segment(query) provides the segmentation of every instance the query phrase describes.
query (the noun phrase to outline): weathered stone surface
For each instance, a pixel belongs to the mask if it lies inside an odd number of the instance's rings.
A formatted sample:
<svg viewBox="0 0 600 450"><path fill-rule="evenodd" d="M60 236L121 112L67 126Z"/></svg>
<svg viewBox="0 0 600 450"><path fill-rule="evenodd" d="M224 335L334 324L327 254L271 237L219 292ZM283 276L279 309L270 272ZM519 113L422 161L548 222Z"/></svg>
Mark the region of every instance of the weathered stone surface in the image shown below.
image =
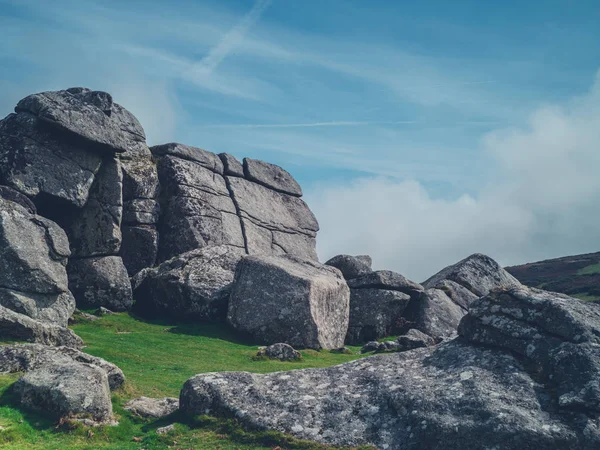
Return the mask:
<svg viewBox="0 0 600 450"><path fill-rule="evenodd" d="M115 314L114 312L102 306L98 308L98 309L95 313L95 315L100 317L108 315L112 315Z"/></svg>
<svg viewBox="0 0 600 450"><path fill-rule="evenodd" d="M401 317L410 300L410 296L402 292L380 289L350 289L350 306L349 325L345 343L352 345L360 345L366 342L397 334L402 326Z"/></svg>
<svg viewBox="0 0 600 450"><path fill-rule="evenodd" d="M116 311L124 311L130 309L133 303L131 284L121 257L114 256L71 259L68 266L69 280L69 286L76 300L78 307L93 307L104 306Z"/></svg>
<svg viewBox="0 0 600 450"><path fill-rule="evenodd" d="M136 199L125 202L123 209L123 224L149 225L153 225L158 222L160 213L160 205L155 200L149 199Z"/></svg>
<svg viewBox="0 0 600 450"><path fill-rule="evenodd" d="M49 124L59 130L64 130L74 134L94 144L99 144L98 148L104 148L106 152L126 152L134 142L145 142L143 130L135 117L123 108L114 104L110 95L104 92L90 90L83 88L72 88L67 90L41 93L31 95L21 100L15 108L16 112L27 112L36 116L42 121Z"/></svg>
<svg viewBox="0 0 600 450"><path fill-rule="evenodd" d="M371 444L382 449L396 450L440 448L448 449L483 448L520 449L534 446L539 449L572 448L592 449L600 446L600 434L597 424L598 416L587 412L572 413L555 407L550 392L531 377L521 363L507 352L473 346L454 339L435 348L375 356L325 369L310 369L262 375L239 372L200 374L185 382L180 397L180 409L186 414L234 415L245 425L260 429L273 429L299 437L337 446Z"/></svg>
<svg viewBox="0 0 600 450"><path fill-rule="evenodd" d="M450 280L443 280L435 284L437 288L445 292L445 293L452 301L463 309L467 311L471 303L479 297L479 296L471 292L470 290L455 282Z"/></svg>
<svg viewBox="0 0 600 450"><path fill-rule="evenodd" d="M187 320L223 320L226 314L229 296L236 266L244 253L241 249L229 246L211 246L191 251L180 255L140 274L141 280L135 289L136 309L146 315L177 318Z"/></svg>
<svg viewBox="0 0 600 450"><path fill-rule="evenodd" d="M384 344L377 341L369 341L361 348L360 353L362 354L371 352L375 352L382 351L386 348Z"/></svg>
<svg viewBox="0 0 600 450"><path fill-rule="evenodd" d="M226 177L231 194L237 209L242 218L247 249L249 254L291 254L303 258L317 260L315 245L315 239L319 226L314 216L304 201L299 198L278 192L241 178L231 177Z"/></svg>
<svg viewBox="0 0 600 450"><path fill-rule="evenodd" d="M511 286L520 286L519 282L496 262L491 258L482 254L474 254L454 264L445 268L424 282L423 286L427 288L435 288L444 280L450 280L466 288L478 297L488 294L492 289Z"/></svg>
<svg viewBox="0 0 600 450"><path fill-rule="evenodd" d="M300 186L296 181L289 173L279 166L262 161L248 158L244 158L243 163L243 168L245 176L249 180L267 187L276 191L295 196L302 197L302 190Z"/></svg>
<svg viewBox="0 0 600 450"><path fill-rule="evenodd" d="M74 257L104 256L118 253L121 245L122 237L120 228L123 214L122 183L122 174L120 160L113 158L105 158L97 175L90 191L88 202L69 222L66 228Z"/></svg>
<svg viewBox="0 0 600 450"><path fill-rule="evenodd" d="M0 288L0 305L36 320L49 324L54 324L63 327L68 326L68 320L71 316L75 308L75 300L73 296L69 291L56 294L41 294L10 289Z"/></svg>
<svg viewBox="0 0 600 450"><path fill-rule="evenodd" d="M20 204L23 207L31 214L35 215L37 212L36 208L34 204L28 197L16 190L8 186L4 186L0 185L0 198Z"/></svg>
<svg viewBox="0 0 600 450"><path fill-rule="evenodd" d="M99 169L102 161L101 155L87 150L84 144L76 140L62 139L53 134L32 114L11 114L0 122L0 183L8 185L30 197L39 197L40 201L59 200L81 208L86 202L96 173Z"/></svg>
<svg viewBox="0 0 600 450"><path fill-rule="evenodd" d="M99 422L108 421L112 416L112 405L107 375L105 371L94 365L72 361L62 362L50 363L27 373L15 383L14 389L22 405L29 408L39 410L46 414L56 418L65 417L90 417Z"/></svg>
<svg viewBox="0 0 600 450"><path fill-rule="evenodd" d="M243 258L238 264L228 309L228 321L235 329L247 333L260 343L268 344L282 342L298 348L337 348L343 345L348 324L349 304L349 290L339 270L308 260L288 256L251 256Z"/></svg>
<svg viewBox="0 0 600 450"><path fill-rule="evenodd" d="M540 375L555 388L560 406L576 410L586 407L600 412L600 307L560 294L520 286L496 290L472 303L468 314L460 323L459 334L475 344L492 345L509 350L524 357L540 371Z"/></svg>
<svg viewBox="0 0 600 450"><path fill-rule="evenodd" d="M366 264L365 261L353 256L342 254L343 255L338 255L332 258L325 263L327 265L338 268L342 273L345 279L349 280L363 276L372 272L371 264Z"/></svg>
<svg viewBox="0 0 600 450"><path fill-rule="evenodd" d="M244 178L245 175L243 167L239 160L238 160L233 156L229 154L225 153L221 153L217 156L219 156L223 164L224 168L224 174Z"/></svg>
<svg viewBox="0 0 600 450"><path fill-rule="evenodd" d="M137 199L154 199L158 196L159 190L159 183L156 165L149 156L148 158L138 158L131 160L121 160L122 171L123 175L123 197L124 201L131 201Z"/></svg>
<svg viewBox="0 0 600 450"><path fill-rule="evenodd" d="M370 269L372 266L372 258L368 255L357 255L353 257L355 258L367 265Z"/></svg>
<svg viewBox="0 0 600 450"><path fill-rule="evenodd" d="M226 244L244 248L244 240L239 219L224 178L198 162L184 159L167 154L161 157L158 164L158 172L163 193L161 205L162 217L159 227L160 240L159 245L159 260L163 261L184 252L207 246ZM212 155L220 162L218 157Z"/></svg>
<svg viewBox="0 0 600 450"><path fill-rule="evenodd" d="M170 415L179 409L179 400L176 398L167 397L163 398L150 398L142 396L131 400L125 404L124 409L128 410L142 417L161 418Z"/></svg>
<svg viewBox="0 0 600 450"><path fill-rule="evenodd" d="M121 230L123 239L120 252L121 257L129 275L132 276L139 272L140 270L154 266L157 258L159 237L158 232L154 226L143 225L135 226L123 225Z"/></svg>
<svg viewBox="0 0 600 450"><path fill-rule="evenodd" d="M399 291L412 296L420 294L424 289L421 285L410 280L398 273L386 270L382 270L378 271L375 271L354 279L348 281L349 287L355 289L363 289L367 288L376 289L382 289Z"/></svg>
<svg viewBox="0 0 600 450"><path fill-rule="evenodd" d="M12 345L0 346L0 372L29 372L51 364L78 362L93 365L103 370L107 376L110 389L115 389L119 387L124 383L125 379L123 372L115 365L104 360L104 359L87 354L73 348L63 346L55 347L39 344L16 344Z"/></svg>
<svg viewBox="0 0 600 450"><path fill-rule="evenodd" d="M283 343L277 343L260 348L256 355L260 357L264 356L271 359L276 359L282 361L294 361L302 359L302 355L291 346L287 344Z"/></svg>
<svg viewBox="0 0 600 450"><path fill-rule="evenodd" d="M412 299L405 311L404 316L411 324L413 328L417 329L437 340L449 338L456 336L458 326L462 318L466 312L456 304L440 289L428 289Z"/></svg>
<svg viewBox="0 0 600 450"><path fill-rule="evenodd" d="M397 338L397 341L399 345L398 351L406 351L418 348L426 347L430 347L436 344L435 340L428 335L416 329L410 329L407 333Z"/></svg>
<svg viewBox="0 0 600 450"><path fill-rule="evenodd" d="M156 433L160 435L167 434L175 431L175 427L174 424L171 424L166 426L160 427L156 429Z"/></svg>
<svg viewBox="0 0 600 450"><path fill-rule="evenodd" d="M220 158L215 154L199 148L177 143L168 143L151 147L151 151L154 156L159 157L170 155L181 159L195 162L211 171L223 175L223 164Z"/></svg>
<svg viewBox="0 0 600 450"><path fill-rule="evenodd" d="M7 341L20 341L40 343L47 345L63 345L76 348L83 347L83 341L69 329L65 327L36 320L0 305L0 340Z"/></svg>

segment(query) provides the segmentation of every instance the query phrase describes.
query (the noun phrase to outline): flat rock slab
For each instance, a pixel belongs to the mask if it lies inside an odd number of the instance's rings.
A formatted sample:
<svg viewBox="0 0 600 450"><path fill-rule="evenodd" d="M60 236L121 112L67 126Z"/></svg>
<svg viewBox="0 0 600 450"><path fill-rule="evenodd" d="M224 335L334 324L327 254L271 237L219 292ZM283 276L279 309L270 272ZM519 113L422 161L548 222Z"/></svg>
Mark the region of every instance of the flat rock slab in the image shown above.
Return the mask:
<svg viewBox="0 0 600 450"><path fill-rule="evenodd" d="M424 290L423 286L408 279L399 273L387 270L377 270L354 279L348 280L348 284L350 288L357 289L373 288L399 291L412 296L417 295Z"/></svg>
<svg viewBox="0 0 600 450"><path fill-rule="evenodd" d="M277 191L298 197L302 197L302 190L300 186L296 181L289 173L279 166L262 161L248 158L244 158L243 163L243 167L244 173L247 179Z"/></svg>
<svg viewBox="0 0 600 450"><path fill-rule="evenodd" d="M243 167L239 160L232 155L225 153L221 153L218 155L223 163L224 169L224 174L227 175L235 176L243 178L245 176Z"/></svg>
<svg viewBox="0 0 600 450"><path fill-rule="evenodd" d="M74 88L69 90L46 92L31 95L19 101L15 109L18 113L24 111L35 115L42 121L51 125L57 129L72 133L92 143L98 144L100 149L104 149L108 152L127 152L133 142L145 141L145 137L142 127L133 115L120 106L115 107L110 94L99 91L93 91L83 88Z"/></svg>
<svg viewBox="0 0 600 450"><path fill-rule="evenodd" d="M484 448L527 449L533 441L538 449L571 448L593 449L600 445L600 433L595 422L599 416L576 415L553 408L550 395L540 395L544 388L531 378L521 363L507 352L472 346L457 340L440 345L432 352L428 349L374 356L326 369L308 369L262 375L243 372L214 373L197 375L185 383L180 395L180 409L185 415L208 414L233 417L251 428L275 430L330 445L343 446L374 445L378 448L393 450L439 448L447 449Z"/></svg>
<svg viewBox="0 0 600 450"><path fill-rule="evenodd" d="M259 343L270 344L280 342L286 343L296 348L332 349L343 346L348 323L349 307L349 290L339 270L308 260L300 259L289 256L249 256L242 259L237 268L230 299L227 320L234 328L251 336Z"/></svg>
<svg viewBox="0 0 600 450"><path fill-rule="evenodd" d="M196 162L213 172L223 175L223 164L220 158L215 154L199 148L177 143L168 143L151 147L151 151L154 156L159 157L169 155L186 160Z"/></svg>
<svg viewBox="0 0 600 450"><path fill-rule="evenodd" d="M142 396L138 398L130 400L125 404L124 409L128 410L135 414L143 417L160 418L167 416L178 410L179 406L179 400L176 398L167 397L163 398L150 398Z"/></svg>

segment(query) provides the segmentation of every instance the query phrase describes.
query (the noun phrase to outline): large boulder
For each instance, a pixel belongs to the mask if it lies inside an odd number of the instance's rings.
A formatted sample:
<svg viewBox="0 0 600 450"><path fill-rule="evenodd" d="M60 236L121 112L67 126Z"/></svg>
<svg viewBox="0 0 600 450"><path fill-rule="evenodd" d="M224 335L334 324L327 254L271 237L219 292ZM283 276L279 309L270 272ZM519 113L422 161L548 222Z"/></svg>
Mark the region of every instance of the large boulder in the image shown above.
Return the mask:
<svg viewBox="0 0 600 450"><path fill-rule="evenodd" d="M56 347L38 344L18 344L10 345L0 346L0 372L5 372L12 373L33 371L46 366L57 363L67 363L78 362L93 365L100 368L106 373L110 389L115 389L121 386L125 380L124 374L119 367L100 358L82 352L71 347L62 346Z"/></svg>
<svg viewBox="0 0 600 450"><path fill-rule="evenodd" d="M575 410L590 408L600 412L600 309L597 305L584 302L564 295L521 286L495 290L472 303L469 313L460 323L459 334L475 344L496 346L518 354L538 370L539 375L554 387L560 406Z"/></svg>
<svg viewBox="0 0 600 450"><path fill-rule="evenodd" d="M432 337L437 340L445 339L455 337L457 333L458 326L465 313L465 311L455 303L446 294L442 289L427 289L418 296L413 298L404 312L404 317L411 326Z"/></svg>
<svg viewBox="0 0 600 450"><path fill-rule="evenodd" d="M423 282L423 286L427 288L439 288L444 289L444 283L447 279L465 288L477 297L485 296L492 290L496 288L515 286L520 286L519 281L501 267L498 263L488 256L481 254L474 254L453 265L447 267ZM466 298L457 298L456 303L461 304L470 303L474 297L467 296Z"/></svg>
<svg viewBox="0 0 600 450"><path fill-rule="evenodd" d="M332 445L371 445L392 450L435 448L453 449L484 448L594 449L600 447L600 351L600 309L595 305L554 293L514 286L496 290L472 303L469 312L460 323L460 337L432 348L422 348L390 355L372 357L325 369L312 369L262 375L239 372L216 373L196 375L185 383L180 395L180 409L185 414L235 415L244 425L257 429L275 430ZM413 333L411 341L426 340L426 336ZM400 345L412 344L405 338Z"/></svg>
<svg viewBox="0 0 600 450"><path fill-rule="evenodd" d="M418 295L424 290L423 286L408 279L402 275L396 272L385 270L381 270L371 272L354 279L348 280L348 286L353 289L381 289L392 290L402 292L411 296Z"/></svg>
<svg viewBox="0 0 600 450"><path fill-rule="evenodd" d="M136 299L136 310L145 315L176 318L190 320L225 320L228 303L236 265L244 254L243 250L229 246L222 245L207 247L190 251L164 262L155 268L146 270L137 277L134 294Z"/></svg>
<svg viewBox="0 0 600 450"><path fill-rule="evenodd" d="M592 449L600 447L599 415L591 409L583 409L576 413L566 411L555 403L551 389L546 390L518 359L510 353L498 349L474 346L455 339L432 350L425 348L405 352L374 356L326 369L309 369L260 375L243 372L228 372L196 375L185 383L180 395L180 409L185 415L208 414L233 417L252 429L284 431L300 438L337 446L373 445L377 448L395 450L441 448L450 450L490 448L513 449L533 448L544 449Z"/></svg>
<svg viewBox="0 0 600 450"><path fill-rule="evenodd" d="M105 371L95 365L77 362L65 362L61 361L48 364L27 373L15 383L14 390L21 404L26 407L40 411L47 415L57 418L67 417L72 418L91 419L98 422L106 422L112 418L112 407L110 391L107 375Z"/></svg>
<svg viewBox="0 0 600 450"><path fill-rule="evenodd" d="M259 343L269 344L283 342L297 348L332 349L342 347L348 326L349 308L349 290L339 270L308 260L287 256L251 256L243 258L238 265L229 303L227 319L234 328L249 335Z"/></svg>
<svg viewBox="0 0 600 450"><path fill-rule="evenodd" d="M72 259L68 264L69 286L75 297L79 307L98 307L103 306L115 311L122 311L129 310L133 303L131 283L121 257L117 256L101 256L92 258Z"/></svg>
<svg viewBox="0 0 600 450"><path fill-rule="evenodd" d="M371 263L357 257L349 255L341 254L329 259L325 264L339 269L342 273L345 279L349 280L363 276L372 272Z"/></svg>
<svg viewBox="0 0 600 450"><path fill-rule="evenodd" d="M399 333L403 325L402 318L403 313L410 301L410 296L402 292L390 290L366 288L367 289L350 289L350 304L349 325L345 343L352 345L359 345L363 343Z"/></svg>

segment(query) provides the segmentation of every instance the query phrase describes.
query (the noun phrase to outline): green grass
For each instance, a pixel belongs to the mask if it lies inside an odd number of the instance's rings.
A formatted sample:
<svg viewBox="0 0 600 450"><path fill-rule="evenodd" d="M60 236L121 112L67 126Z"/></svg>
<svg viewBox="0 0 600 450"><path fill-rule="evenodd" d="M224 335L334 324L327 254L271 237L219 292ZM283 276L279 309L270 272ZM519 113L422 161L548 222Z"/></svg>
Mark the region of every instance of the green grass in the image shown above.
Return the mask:
<svg viewBox="0 0 600 450"><path fill-rule="evenodd" d="M238 449L323 449L328 447L302 441L273 432L247 432L236 421L203 417L182 417L177 414L160 420L145 420L133 416L121 407L130 399L143 395L151 397L178 396L183 383L197 373L220 371L246 371L260 373L314 367L325 367L357 359L359 355L335 354L325 351L302 351L302 361L286 362L253 359L258 346L245 342L224 326L210 324L197 325L142 321L127 314L116 314L91 322L76 323L72 328L87 343L84 351L117 364L123 371L127 380L124 386L113 393L114 413L119 422L119 426L90 428L70 423L60 425L36 413L18 408L10 387L19 375L0 375L0 448L14 450L37 449L120 449ZM176 432L165 435L157 435L154 429L175 422ZM357 353L358 347L350 347Z"/></svg>
<svg viewBox="0 0 600 450"><path fill-rule="evenodd" d="M600 296L591 295L584 293L579 293L577 294L572 294L573 297L583 300L588 301L600 301Z"/></svg>
<svg viewBox="0 0 600 450"><path fill-rule="evenodd" d="M577 271L577 275L591 275L600 273L600 261L599 263L587 266Z"/></svg>

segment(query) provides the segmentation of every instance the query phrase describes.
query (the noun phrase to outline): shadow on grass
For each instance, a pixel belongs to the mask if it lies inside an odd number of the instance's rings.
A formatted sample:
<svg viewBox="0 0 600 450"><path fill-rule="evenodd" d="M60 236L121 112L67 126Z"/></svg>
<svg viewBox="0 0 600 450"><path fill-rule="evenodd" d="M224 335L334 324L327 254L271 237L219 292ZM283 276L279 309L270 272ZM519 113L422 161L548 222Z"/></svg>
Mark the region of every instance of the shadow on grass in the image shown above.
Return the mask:
<svg viewBox="0 0 600 450"><path fill-rule="evenodd" d="M36 411L32 410L21 405L15 388L16 386L16 382L6 388L0 395L0 405L4 406L8 406L17 410L18 410L22 417L23 421L30 425L33 429L38 430L55 429L58 419L49 418Z"/></svg>

